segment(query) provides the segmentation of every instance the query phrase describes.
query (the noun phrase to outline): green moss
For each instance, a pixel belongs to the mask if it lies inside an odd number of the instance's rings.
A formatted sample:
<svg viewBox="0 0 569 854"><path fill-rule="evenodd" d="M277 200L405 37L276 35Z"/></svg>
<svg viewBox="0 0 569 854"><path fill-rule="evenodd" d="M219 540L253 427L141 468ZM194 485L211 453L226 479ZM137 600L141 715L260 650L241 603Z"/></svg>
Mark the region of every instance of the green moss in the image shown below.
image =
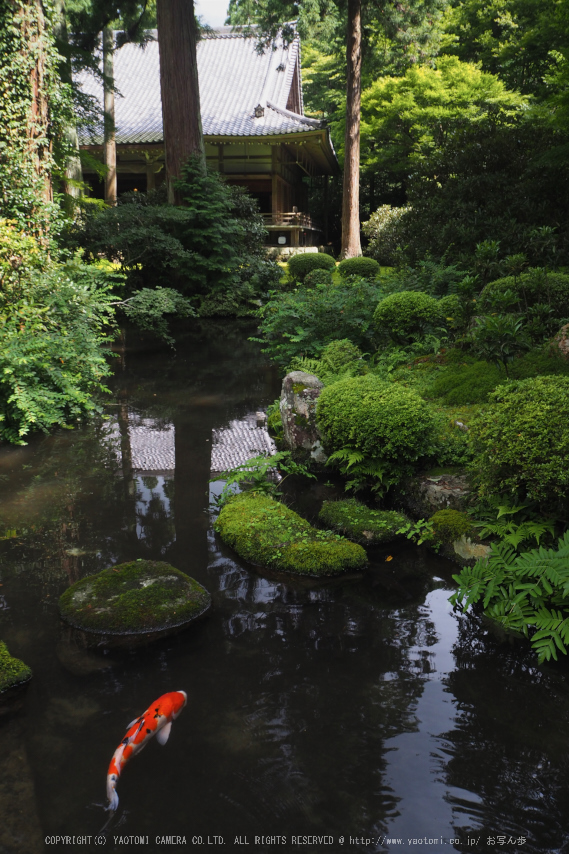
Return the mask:
<svg viewBox="0 0 569 854"><path fill-rule="evenodd" d="M195 580L164 562L138 560L133 562L121 564L85 578L70 587L60 598L59 604L61 616L72 625L90 631L106 634L130 634L154 632L181 625L197 617L209 607L211 600L210 593Z"/></svg>
<svg viewBox="0 0 569 854"><path fill-rule="evenodd" d="M315 529L305 520L284 505L266 496L249 492L236 495L223 507L214 527L223 540L241 556L252 563L281 571L310 576L334 575L344 571L359 569L367 562L365 551L358 545L349 542L337 535Z"/></svg>
<svg viewBox="0 0 569 854"><path fill-rule="evenodd" d="M435 540L440 543L451 543L459 539L463 536L469 536L472 532L472 524L469 518L465 513L452 509L444 509L436 512L428 521L432 523Z"/></svg>
<svg viewBox="0 0 569 854"><path fill-rule="evenodd" d="M20 660L11 656L5 643L0 640L0 692L16 686L30 679L32 675L31 669Z"/></svg>
<svg viewBox="0 0 569 854"><path fill-rule="evenodd" d="M394 539L398 529L409 521L406 516L395 511L383 511L371 509L354 499L333 501L325 501L319 514L319 519L326 525L357 542L367 544L385 543Z"/></svg>
<svg viewBox="0 0 569 854"><path fill-rule="evenodd" d="M303 392L307 386L303 383L299 382L295 383L293 383L292 388L292 389L295 394L299 394Z"/></svg>

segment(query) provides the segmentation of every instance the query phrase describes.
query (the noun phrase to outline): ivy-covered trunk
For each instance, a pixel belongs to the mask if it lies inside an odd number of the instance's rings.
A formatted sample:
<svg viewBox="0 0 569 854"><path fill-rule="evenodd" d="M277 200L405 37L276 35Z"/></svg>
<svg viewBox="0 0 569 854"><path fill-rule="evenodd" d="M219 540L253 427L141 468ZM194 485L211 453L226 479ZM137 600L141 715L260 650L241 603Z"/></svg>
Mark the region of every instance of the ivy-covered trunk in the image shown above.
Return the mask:
<svg viewBox="0 0 569 854"><path fill-rule="evenodd" d="M53 10L51 0L4 0L0 5L0 216L17 219L21 226L38 234L45 233L48 228L50 204L52 200L51 174L53 163L52 152L53 124L50 112L52 99L59 86L57 68L58 56L54 47L51 27Z"/></svg>
<svg viewBox="0 0 569 854"><path fill-rule="evenodd" d="M342 235L341 258L347 258L361 255L359 204L360 133L361 81L361 63L362 59L361 44L362 33L361 28L361 0L348 0L348 23L346 56L347 60L347 89L343 192L342 215Z"/></svg>
<svg viewBox="0 0 569 854"><path fill-rule="evenodd" d="M182 200L173 183L180 178L183 165L193 155L201 161L205 173L205 155L201 119L196 48L197 30L193 0L157 0L157 17L160 63L160 74L164 139L169 202L180 205Z"/></svg>

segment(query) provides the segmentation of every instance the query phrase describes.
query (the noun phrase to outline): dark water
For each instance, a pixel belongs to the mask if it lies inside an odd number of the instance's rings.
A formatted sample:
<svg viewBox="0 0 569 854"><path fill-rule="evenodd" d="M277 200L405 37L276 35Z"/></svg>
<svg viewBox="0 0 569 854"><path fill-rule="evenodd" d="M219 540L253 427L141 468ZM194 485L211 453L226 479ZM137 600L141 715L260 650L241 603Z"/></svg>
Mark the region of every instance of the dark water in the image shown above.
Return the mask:
<svg viewBox="0 0 569 854"><path fill-rule="evenodd" d="M539 666L523 649L499 641L477 624L454 616L447 602L454 565L409 546L376 553L366 574L328 583L262 575L236 558L212 533L208 491L212 431L265 406L278 394L278 379L241 328L228 324L204 325L172 355L167 352L128 352L118 365L106 411L111 420L0 452L0 638L33 668L34 677L19 715L0 719L0 854L36 852L147 851L352 852L455 851L569 852L569 695L566 666ZM181 634L138 651L86 653L73 646L58 620L57 599L71 582L113 563L140 557L168 560L211 590L214 606L210 616ZM119 783L120 808L103 847L94 838L104 823L105 779L107 765L129 722L162 693L181 688L190 700L164 748L153 742L127 766ZM140 474L135 471L139 450L132 427L139 424L144 435L170 449L172 463ZM300 498L307 512L314 512L328 487L312 485Z"/></svg>

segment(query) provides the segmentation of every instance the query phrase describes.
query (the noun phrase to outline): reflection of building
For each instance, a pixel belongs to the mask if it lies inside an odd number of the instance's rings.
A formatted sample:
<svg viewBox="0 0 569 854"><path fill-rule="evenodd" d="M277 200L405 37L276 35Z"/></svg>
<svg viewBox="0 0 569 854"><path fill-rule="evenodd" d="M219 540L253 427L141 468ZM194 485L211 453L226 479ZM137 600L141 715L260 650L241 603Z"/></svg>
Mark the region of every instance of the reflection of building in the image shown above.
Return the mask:
<svg viewBox="0 0 569 854"><path fill-rule="evenodd" d="M242 464L249 458L261 454L273 454L277 450L266 429L264 413L251 413L243 418L231 421L228 427L213 430L211 446L211 473L216 474ZM173 477L175 469L175 429L173 424L160 425L149 419L138 418L131 413L128 419L128 431L132 474L166 478ZM119 439L119 427L111 428L111 435Z"/></svg>
<svg viewBox="0 0 569 854"><path fill-rule="evenodd" d="M286 48L279 39L264 53L256 52L256 40L222 27L199 41L197 50L202 120L208 164L225 175L227 181L247 188L257 198L273 245L315 246L323 239L320 230L307 212L307 177L327 176L339 170L328 129L322 121L304 117L300 62L300 42L298 37ZM144 48L129 43L116 51L114 63L115 84L120 94L115 100L118 193L136 189L143 191L153 188L164 180L164 161L158 44L154 39ZM84 137L82 147L102 159L102 130L91 138ZM102 85L90 77L83 77L82 89L102 100ZM103 195L103 185L87 167L84 174L96 194Z"/></svg>

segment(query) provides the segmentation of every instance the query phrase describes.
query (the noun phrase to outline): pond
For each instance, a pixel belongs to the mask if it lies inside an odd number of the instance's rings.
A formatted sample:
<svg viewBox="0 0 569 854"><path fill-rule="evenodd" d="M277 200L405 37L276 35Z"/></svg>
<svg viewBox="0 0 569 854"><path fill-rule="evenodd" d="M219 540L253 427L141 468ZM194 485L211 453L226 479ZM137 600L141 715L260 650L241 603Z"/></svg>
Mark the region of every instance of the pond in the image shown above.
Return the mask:
<svg viewBox="0 0 569 854"><path fill-rule="evenodd" d="M454 615L448 601L455 565L405 543L374 552L368 572L330 582L275 576L245 564L213 535L210 472L233 453L246 453L264 441L260 414L279 393L279 377L247 337L252 329L230 322L202 323L175 353L128 346L118 359L103 419L82 428L35 440L26 447L0 449L0 639L35 672L20 712L0 719L0 853L114 851L182 852L187 850L334 852L472 851L569 852L569 693L566 664L540 666L525 648L505 643L477 622ZM108 565L138 558L165 560L194 577L213 594L211 614L186 631L138 650L82 650L60 623L56 602L69 584ZM189 700L165 747L154 741L127 765L118 784L119 808L103 840L98 835L108 816L103 810L107 766L130 721L162 693L184 689ZM332 487L314 482L289 496L311 516Z"/></svg>

